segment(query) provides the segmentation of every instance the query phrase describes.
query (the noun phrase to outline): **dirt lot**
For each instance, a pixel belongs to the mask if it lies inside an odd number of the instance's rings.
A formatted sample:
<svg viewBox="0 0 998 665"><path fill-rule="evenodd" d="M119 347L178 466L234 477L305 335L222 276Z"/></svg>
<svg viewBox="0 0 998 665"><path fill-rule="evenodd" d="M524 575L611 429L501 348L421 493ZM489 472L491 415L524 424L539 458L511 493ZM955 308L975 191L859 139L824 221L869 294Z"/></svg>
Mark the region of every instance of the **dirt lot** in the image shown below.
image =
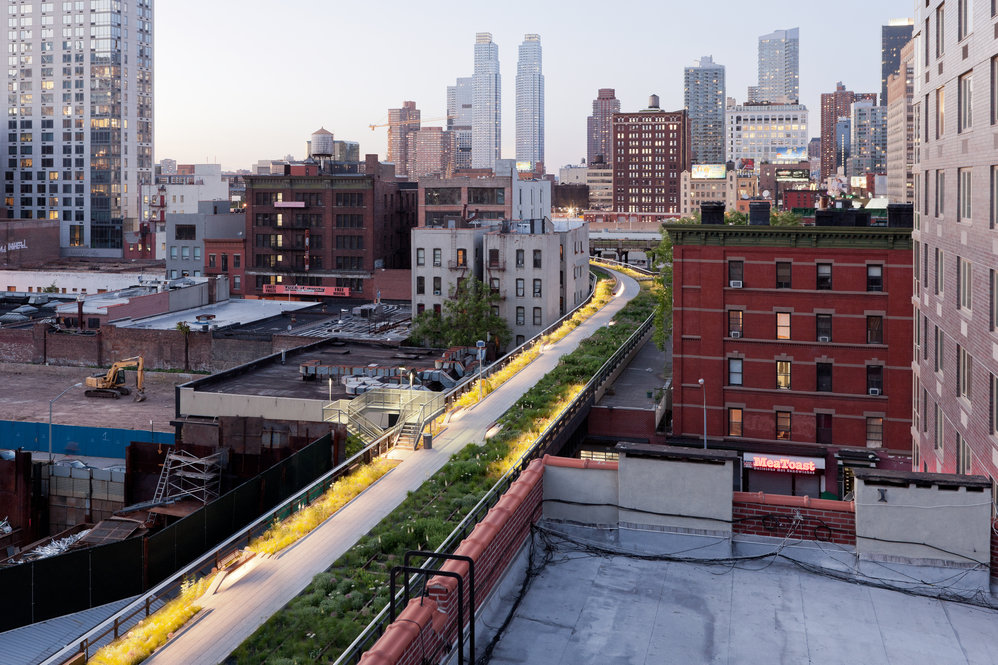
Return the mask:
<svg viewBox="0 0 998 665"><path fill-rule="evenodd" d="M72 388L53 404L53 422L57 424L138 429L149 429L151 419L154 431L173 431L169 424L175 413L175 385L187 382L199 375L159 372L145 372L146 401L139 403L134 402L131 395L116 399L88 398L84 396L84 387ZM65 389L78 382L84 382L87 375L99 370L79 367L64 367L8 363L0 363L0 420L12 420L48 422L49 401ZM134 391L135 371L127 370L126 385Z"/></svg>

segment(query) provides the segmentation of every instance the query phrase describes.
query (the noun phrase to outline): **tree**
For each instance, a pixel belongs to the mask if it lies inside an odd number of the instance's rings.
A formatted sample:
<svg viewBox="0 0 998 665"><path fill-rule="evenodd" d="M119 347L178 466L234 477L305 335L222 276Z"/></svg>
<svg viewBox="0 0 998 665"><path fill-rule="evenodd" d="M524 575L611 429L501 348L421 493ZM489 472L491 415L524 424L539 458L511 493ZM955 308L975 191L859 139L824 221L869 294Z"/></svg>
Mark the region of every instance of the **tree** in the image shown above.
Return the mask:
<svg viewBox="0 0 998 665"><path fill-rule="evenodd" d="M59 289L54 281L48 286L43 288L42 291L44 293L58 293Z"/></svg>
<svg viewBox="0 0 998 665"><path fill-rule="evenodd" d="M648 254L650 268L656 272L654 293L656 297L654 329L653 338L659 348L664 349L672 334L672 321L673 303L672 290L673 268L673 243L667 231L664 227L660 229L661 240ZM696 213L691 217L685 217L676 221L677 224L700 224L700 214Z"/></svg>
<svg viewBox="0 0 998 665"><path fill-rule="evenodd" d="M801 217L795 213L788 211L774 211L771 212L770 219L770 226L801 226Z"/></svg>
<svg viewBox="0 0 998 665"><path fill-rule="evenodd" d="M189 339L191 331L190 325L183 321L181 321L176 324L176 330L182 334L184 338L184 371L190 371L189 356Z"/></svg>
<svg viewBox="0 0 998 665"><path fill-rule="evenodd" d="M499 293L494 292L481 281L472 277L462 281L455 295L452 291L451 298L444 303L441 314L426 310L415 317L411 337L414 342L429 346L447 347L452 346L474 346L477 340L485 340L487 336L498 341L498 346L503 349L513 337L507 322L493 311L500 301Z"/></svg>
<svg viewBox="0 0 998 665"><path fill-rule="evenodd" d="M748 218L747 214L736 210L725 212L725 220L728 225L748 225Z"/></svg>

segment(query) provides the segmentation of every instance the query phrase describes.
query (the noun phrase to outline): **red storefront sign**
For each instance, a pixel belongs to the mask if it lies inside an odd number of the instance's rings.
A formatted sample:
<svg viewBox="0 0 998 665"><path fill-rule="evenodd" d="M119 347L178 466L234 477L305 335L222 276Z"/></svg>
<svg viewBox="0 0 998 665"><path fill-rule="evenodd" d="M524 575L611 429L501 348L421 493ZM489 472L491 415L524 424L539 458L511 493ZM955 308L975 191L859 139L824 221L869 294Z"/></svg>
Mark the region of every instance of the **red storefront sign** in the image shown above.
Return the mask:
<svg viewBox="0 0 998 665"><path fill-rule="evenodd" d="M310 295L317 296L350 297L350 287L331 287L296 285L279 285L267 284L262 286L264 294L271 295Z"/></svg>
<svg viewBox="0 0 998 665"><path fill-rule="evenodd" d="M750 459L746 455L746 466L756 470L792 473L815 474L817 469L819 468L815 461L800 458L778 457L771 457L760 455L754 455Z"/></svg>

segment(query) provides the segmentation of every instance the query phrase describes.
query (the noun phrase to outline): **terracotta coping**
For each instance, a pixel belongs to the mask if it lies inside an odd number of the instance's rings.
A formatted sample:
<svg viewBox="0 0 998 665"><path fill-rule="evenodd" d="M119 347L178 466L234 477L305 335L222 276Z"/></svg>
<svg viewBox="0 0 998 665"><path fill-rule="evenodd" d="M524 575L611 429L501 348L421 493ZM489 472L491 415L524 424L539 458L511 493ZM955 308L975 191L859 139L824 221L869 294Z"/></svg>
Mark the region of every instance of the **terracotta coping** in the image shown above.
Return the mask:
<svg viewBox="0 0 998 665"><path fill-rule="evenodd" d="M816 499L806 496L792 496L769 494L762 492L733 492L732 503L748 503L792 507L800 507L842 512L855 512L855 504L852 500L848 502L824 499Z"/></svg>

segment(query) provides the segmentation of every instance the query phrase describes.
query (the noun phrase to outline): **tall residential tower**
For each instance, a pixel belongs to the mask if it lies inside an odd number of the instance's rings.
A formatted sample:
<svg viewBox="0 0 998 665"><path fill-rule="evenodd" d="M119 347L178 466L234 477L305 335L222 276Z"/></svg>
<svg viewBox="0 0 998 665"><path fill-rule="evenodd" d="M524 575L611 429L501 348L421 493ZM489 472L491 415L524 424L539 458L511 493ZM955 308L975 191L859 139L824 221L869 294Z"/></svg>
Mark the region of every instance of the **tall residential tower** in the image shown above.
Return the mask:
<svg viewBox="0 0 998 665"><path fill-rule="evenodd" d="M901 61L901 50L911 39L913 31L913 20L909 18L891 20L887 25L882 26L882 34L881 91L880 104L885 107L888 103L888 80L891 75L899 72Z"/></svg>
<svg viewBox="0 0 998 665"><path fill-rule="evenodd" d="M138 230L142 186L152 183L153 163L153 0L117 0L113 2L57 2L37 0L8 0L8 159L5 171L5 206L15 218L60 220L60 246L66 255L121 256L124 231Z"/></svg>
<svg viewBox="0 0 998 665"><path fill-rule="evenodd" d="M464 169L471 168L472 160L473 92L473 78L469 77L457 78L455 86L448 86L446 103L447 115L447 128L452 138L451 157L454 169Z"/></svg>
<svg viewBox="0 0 998 665"><path fill-rule="evenodd" d="M611 131L613 114L620 112L621 107L620 102L615 96L615 90L611 88L603 88L598 90L598 96L592 102L593 113L587 120L587 161L590 166L595 162L601 161L611 165L613 161L612 148L612 136Z"/></svg>
<svg viewBox="0 0 998 665"><path fill-rule="evenodd" d="M691 138L692 160L694 164L715 164L724 162L725 76L725 66L714 63L710 56L703 56L693 66L684 68L684 102L691 128Z"/></svg>
<svg viewBox="0 0 998 665"><path fill-rule="evenodd" d="M542 50L539 34L526 34L523 42L520 46L516 80L516 162L529 162L532 168L536 163L544 161L544 77L542 73Z"/></svg>
<svg viewBox="0 0 998 665"><path fill-rule="evenodd" d="M414 101L404 101L402 107L388 110L389 123L387 141L387 161L395 164L396 176L407 176L409 162L415 150L414 141L415 134L420 129L421 115Z"/></svg>
<svg viewBox="0 0 998 665"><path fill-rule="evenodd" d="M498 45L493 42L491 32L477 33L474 50L472 146L472 168L493 169L496 160L500 158L501 134L501 79L499 66Z"/></svg>
<svg viewBox="0 0 998 665"><path fill-rule="evenodd" d="M840 120L851 117L851 109L854 101L869 101L876 103L877 93L855 93L851 90L847 90L842 82L837 82L836 91L832 93L822 93L821 98L821 178L824 179L835 174L838 167L845 166L842 154L848 151L848 146L842 145L841 140L837 140L836 127Z"/></svg>
<svg viewBox="0 0 998 665"><path fill-rule="evenodd" d="M759 37L758 50L758 86L749 86L748 103L767 102L777 104L799 104L799 28L780 30Z"/></svg>

